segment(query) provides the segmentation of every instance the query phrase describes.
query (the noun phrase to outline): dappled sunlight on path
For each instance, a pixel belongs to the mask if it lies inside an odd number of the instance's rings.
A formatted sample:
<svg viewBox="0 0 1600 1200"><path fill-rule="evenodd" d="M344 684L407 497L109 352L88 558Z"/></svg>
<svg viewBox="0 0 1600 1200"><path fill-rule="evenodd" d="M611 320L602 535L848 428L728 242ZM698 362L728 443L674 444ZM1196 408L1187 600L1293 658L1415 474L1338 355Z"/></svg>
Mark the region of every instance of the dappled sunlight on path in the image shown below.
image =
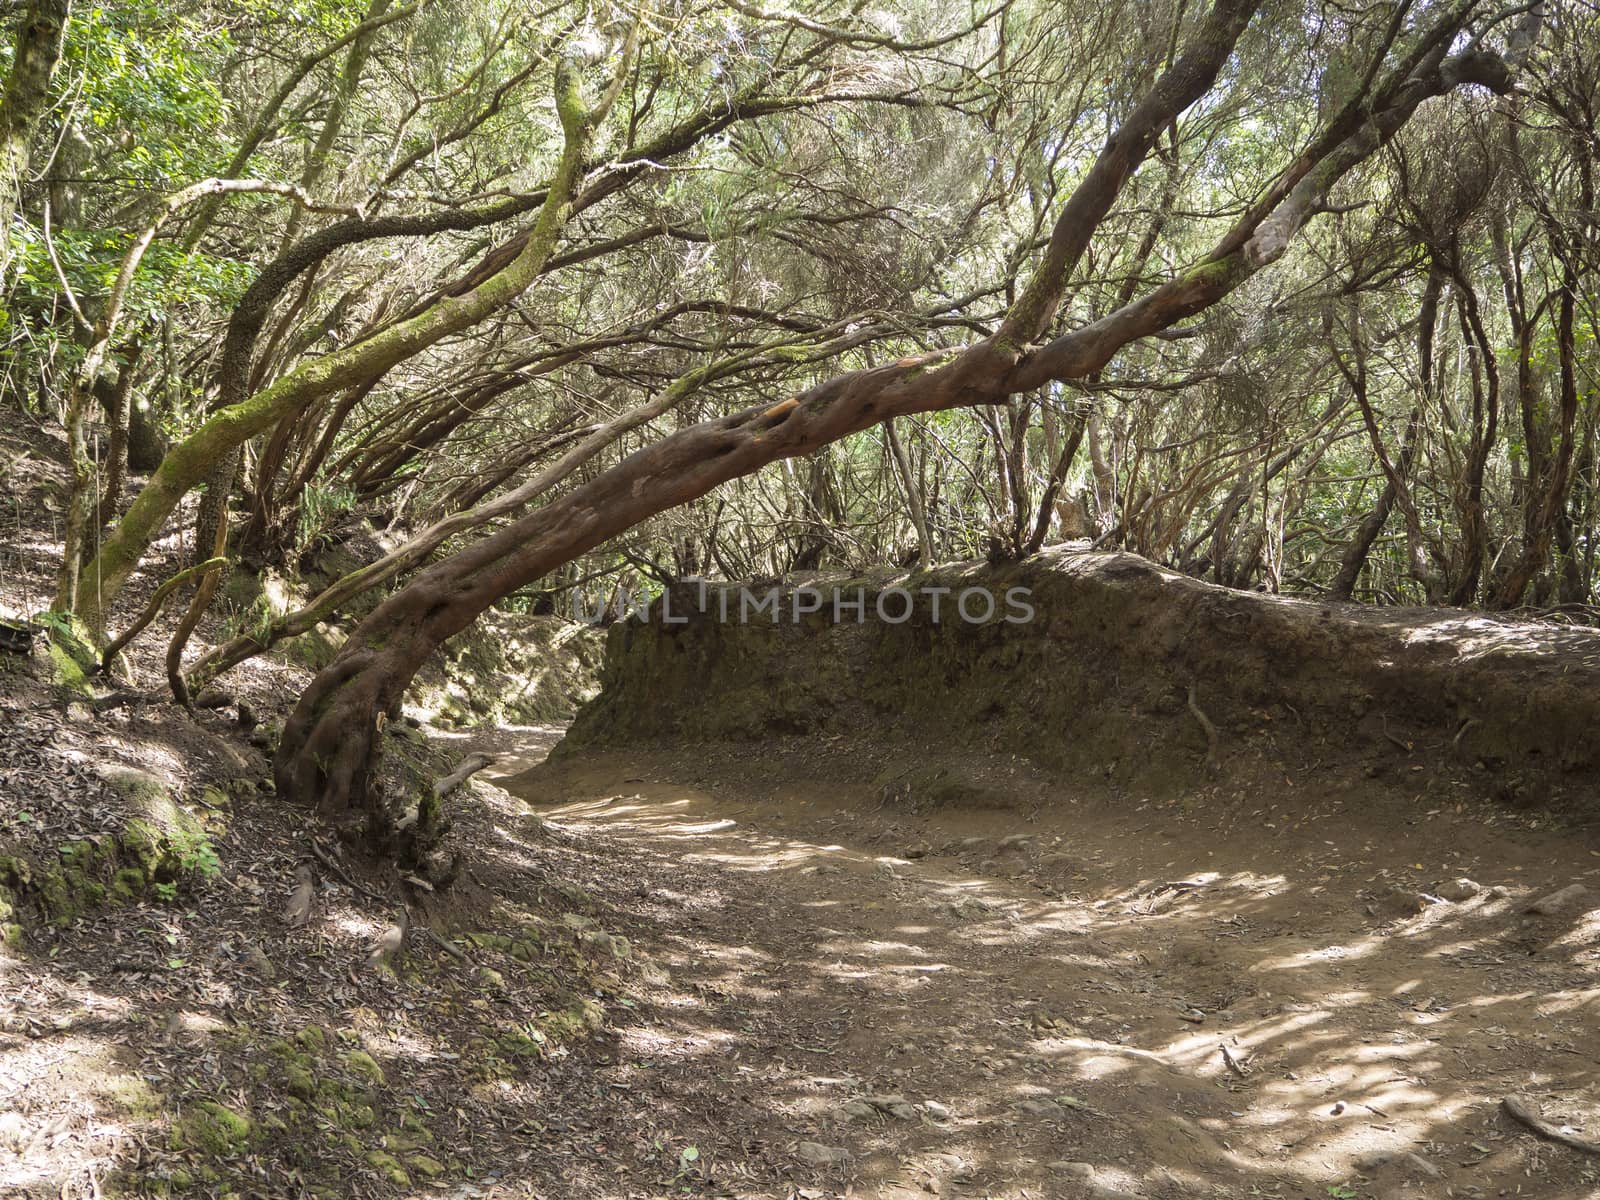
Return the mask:
<svg viewBox="0 0 1600 1200"><path fill-rule="evenodd" d="M530 800L555 828L616 845L646 877L676 876L671 894L642 888L639 912L673 931L663 955L676 985L702 1000L679 1010L683 1035L743 1073L739 1104L778 1124L795 1145L795 1176L825 1195L1163 1196L1496 1195L1505 1186L1548 1197L1591 1197L1598 1174L1583 1156L1539 1142L1497 1112L1503 1095L1533 1093L1577 1125L1600 1108L1594 1088L1595 934L1589 917L1529 915L1528 900L1594 871L1584 848L1526 834L1502 855L1468 815L1434 821L1383 849L1381 813L1292 838L1246 841L1218 835L1205 816L1075 802L1037 812L898 813L837 785L706 783L705 772L639 756L607 758L501 781ZM1407 878L1426 861L1483 874L1478 887L1448 903ZM802 1142L840 1153L836 1161L808 1161Z"/></svg>

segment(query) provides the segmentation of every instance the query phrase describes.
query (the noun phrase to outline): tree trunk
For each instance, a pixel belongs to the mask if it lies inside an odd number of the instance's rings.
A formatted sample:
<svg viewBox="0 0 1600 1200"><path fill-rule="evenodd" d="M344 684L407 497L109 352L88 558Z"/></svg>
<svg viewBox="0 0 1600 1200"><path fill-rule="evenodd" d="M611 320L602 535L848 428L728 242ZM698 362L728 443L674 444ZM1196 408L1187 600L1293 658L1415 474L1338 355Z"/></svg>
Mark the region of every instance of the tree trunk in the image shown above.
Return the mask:
<svg viewBox="0 0 1600 1200"><path fill-rule="evenodd" d="M70 0L33 0L22 12L10 67L0 99L0 285L8 279L12 221L20 205L21 188L30 166L33 136L39 120L48 109L51 82L62 51L65 29L70 13Z"/></svg>
<svg viewBox="0 0 1600 1200"><path fill-rule="evenodd" d="M379 733L398 708L412 676L434 650L498 601L638 523L779 459L801 456L897 415L982 405L1101 369L1123 347L1210 307L1284 252L1289 242L1325 201L1329 189L1397 132L1424 99L1469 81L1503 91L1510 83L1501 61L1475 49L1454 58L1435 56L1383 93L1383 105L1353 104L1298 159L1201 264L1108 315L1040 346L1030 345L1049 328L1070 273L1160 129L1209 88L1255 5L1219 0L1188 50L1144 97L1063 207L1040 268L995 335L963 350L939 351L837 376L783 402L697 423L661 439L559 498L424 571L372 613L307 689L285 727L273 766L280 797L334 814L360 814L376 847L392 846L399 836L398 816L373 787ZM1434 32L1447 42L1456 28L1448 23Z"/></svg>
<svg viewBox="0 0 1600 1200"><path fill-rule="evenodd" d="M587 109L573 65L563 59L557 72L556 105L566 136L561 160L539 216L516 257L464 294L440 298L416 315L388 327L361 342L299 366L247 398L226 405L169 452L96 556L82 571L82 586L73 588L82 605L81 617L91 629L104 627L105 612L183 497L210 473L215 464L254 437L320 399L380 377L394 365L475 324L512 302L544 271L569 215L596 127L616 94L614 89L595 110Z"/></svg>

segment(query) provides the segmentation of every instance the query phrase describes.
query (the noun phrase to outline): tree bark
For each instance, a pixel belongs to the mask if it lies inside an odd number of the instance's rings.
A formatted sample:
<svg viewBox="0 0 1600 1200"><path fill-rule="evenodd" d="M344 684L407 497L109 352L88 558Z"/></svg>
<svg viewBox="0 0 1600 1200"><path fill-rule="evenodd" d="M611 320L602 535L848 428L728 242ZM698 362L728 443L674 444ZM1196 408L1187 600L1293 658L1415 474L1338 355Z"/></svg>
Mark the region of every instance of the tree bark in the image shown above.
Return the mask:
<svg viewBox="0 0 1600 1200"><path fill-rule="evenodd" d="M571 209L597 123L614 92L595 110L586 109L573 64L563 59L557 70L557 105L565 138L560 164L533 228L516 258L463 295L443 297L414 317L399 322L354 345L302 365L246 399L225 406L169 452L93 561L84 568L75 590L82 618L91 629L103 628L105 608L117 595L181 499L210 473L215 463L248 440L317 400L363 384L455 332L471 327L521 294L539 276L551 256Z"/></svg>
<svg viewBox="0 0 1600 1200"><path fill-rule="evenodd" d="M1510 78L1501 60L1475 50L1450 59L1434 46L1414 68L1379 88L1376 108L1364 107L1346 137L1317 139L1320 158L1298 158L1251 226L1237 226L1200 266L1092 323L1031 350L1013 339L1035 336L1057 304L1071 263L1137 163L1120 134L1113 134L1102 157L1077 189L1098 193L1085 200L1076 191L1063 207L1091 225L1065 232L996 335L964 349L934 352L837 376L783 402L702 422L665 437L543 507L422 572L373 612L305 692L285 727L273 767L280 796L334 814L363 813L375 845L391 843L394 813L373 785L379 731L394 714L413 675L433 651L499 600L640 522L776 460L802 455L898 415L996 403L1009 396L1100 369L1124 346L1211 306L1285 251L1289 240L1324 202L1329 188L1398 131L1423 100L1469 80L1504 89ZM1166 97L1164 113L1140 102L1135 117L1164 124L1205 91L1230 52L1251 6L1220 0L1197 37L1211 74L1198 79L1191 50L1153 86L1151 94ZM1175 88L1168 79L1178 71L1188 86ZM1447 46L1453 25L1435 31Z"/></svg>
<svg viewBox="0 0 1600 1200"><path fill-rule="evenodd" d="M20 205L21 191L30 167L33 136L41 118L49 108L51 83L62 51L66 26L70 15L70 0L33 0L22 11L9 71L0 98L0 286L9 278L11 226Z"/></svg>

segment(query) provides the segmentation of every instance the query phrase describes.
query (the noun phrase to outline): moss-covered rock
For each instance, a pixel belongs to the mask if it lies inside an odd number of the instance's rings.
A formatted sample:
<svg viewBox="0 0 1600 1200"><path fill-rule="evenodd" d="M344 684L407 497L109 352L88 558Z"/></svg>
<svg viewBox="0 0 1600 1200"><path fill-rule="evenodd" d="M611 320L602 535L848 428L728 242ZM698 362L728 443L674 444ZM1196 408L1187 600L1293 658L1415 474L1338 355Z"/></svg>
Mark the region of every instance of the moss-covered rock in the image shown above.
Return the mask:
<svg viewBox="0 0 1600 1200"><path fill-rule="evenodd" d="M367 1163L381 1174L390 1182L400 1186L408 1186L411 1182L410 1176L399 1160L392 1155L382 1150L372 1150L367 1153L366 1158Z"/></svg>
<svg viewBox="0 0 1600 1200"><path fill-rule="evenodd" d="M215 1101L203 1101L186 1110L173 1129L172 1148L197 1150L219 1157L235 1154L247 1147L255 1132L254 1124L251 1118Z"/></svg>
<svg viewBox="0 0 1600 1200"><path fill-rule="evenodd" d="M436 1179L444 1175L446 1171L444 1164L429 1156L422 1154L408 1155L404 1162L409 1170L427 1179Z"/></svg>
<svg viewBox="0 0 1600 1200"><path fill-rule="evenodd" d="M566 719L597 693L604 638L599 629L553 616L491 612L446 645L439 658L420 673L410 695L419 706L454 725L489 723L536 724Z"/></svg>
<svg viewBox="0 0 1600 1200"><path fill-rule="evenodd" d="M115 901L125 903L135 902L143 897L147 888L148 880L143 870L137 867L122 867L114 873L110 886L110 896Z"/></svg>
<svg viewBox="0 0 1600 1200"><path fill-rule="evenodd" d="M544 1014L538 1022L538 1026L545 1036L558 1044L578 1040L603 1028L605 1015L603 1007L587 997L580 997L564 1009Z"/></svg>
<svg viewBox="0 0 1600 1200"><path fill-rule="evenodd" d="M290 1095L308 1101L314 1099L318 1090L318 1079L310 1068L298 1062L292 1062L285 1065L285 1086Z"/></svg>
<svg viewBox="0 0 1600 1200"><path fill-rule="evenodd" d="M362 1050L351 1050L342 1055L342 1060L347 1069L369 1081L381 1085L385 1082L385 1076L381 1067L371 1055Z"/></svg>

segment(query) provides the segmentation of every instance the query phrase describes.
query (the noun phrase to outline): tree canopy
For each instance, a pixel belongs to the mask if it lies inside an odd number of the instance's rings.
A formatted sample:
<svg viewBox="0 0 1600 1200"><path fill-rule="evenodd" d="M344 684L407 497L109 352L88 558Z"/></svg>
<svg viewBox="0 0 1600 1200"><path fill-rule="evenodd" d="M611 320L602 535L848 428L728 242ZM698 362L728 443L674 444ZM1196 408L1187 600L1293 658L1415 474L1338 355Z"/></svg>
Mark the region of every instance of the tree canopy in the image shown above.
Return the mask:
<svg viewBox="0 0 1600 1200"><path fill-rule="evenodd" d="M1066 538L1125 548L1230 586L1357 600L1592 612L1595 603L1597 303L1596 107L1600 104L1600 8L1588 0L1228 0L813 3L524 4L519 0L204 0L106 5L30 0L12 6L0 111L4 403L60 419L74 460L55 606L103 641L137 623L122 590L176 536L191 570L170 593L189 606L167 655L175 696L378 592L385 597L304 696L278 753L280 791L334 807L373 808L374 735L427 655L493 605L570 609L574 596L705 575L734 579L832 566L1019 558ZM397 548L288 614L228 609L225 578L282 568L353 512L391 530ZM226 620L224 637L190 645L209 611Z"/></svg>

